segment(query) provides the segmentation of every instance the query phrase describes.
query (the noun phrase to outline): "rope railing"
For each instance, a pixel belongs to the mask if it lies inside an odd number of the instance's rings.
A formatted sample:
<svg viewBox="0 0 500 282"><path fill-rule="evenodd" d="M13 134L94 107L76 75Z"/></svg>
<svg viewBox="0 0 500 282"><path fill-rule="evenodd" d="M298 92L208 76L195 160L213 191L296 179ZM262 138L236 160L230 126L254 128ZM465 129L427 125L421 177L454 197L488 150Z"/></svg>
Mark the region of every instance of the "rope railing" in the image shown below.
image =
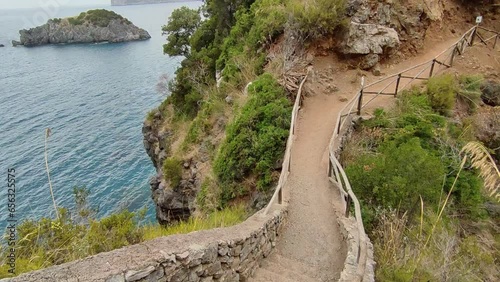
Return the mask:
<svg viewBox="0 0 500 282"><path fill-rule="evenodd" d="M416 80L427 80L439 71L439 68L448 68L452 66L454 58L457 54L462 55L467 46L473 46L475 37L479 38L481 43L485 44L489 41L495 39L493 48L495 48L499 36L498 32L486 29L478 26L474 26L462 35L457 42L439 54L431 60L411 67L400 72L381 79L364 86L364 77L362 77L361 85L361 89L342 109L338 114L334 130L329 146L329 160L328 175L331 182L337 184L345 210L345 216L349 217L352 203L354 206L354 215L356 222L358 233L356 240L357 255L357 274L359 281L363 281L367 259L367 254L368 243L362 220L361 210L359 201L353 191L346 174L336 155L340 150L343 142L353 126L353 115L361 116L361 110L367 106L373 100L381 95L390 95L396 97L398 93L402 91L412 84ZM366 94L376 94L369 101L363 104L363 96ZM491 35L486 37L480 36L479 31L480 30ZM383 83L382 90L372 90L369 88L374 88ZM401 83L403 79L411 79L402 86ZM353 107L357 104L357 111L353 111ZM416 74L410 74L414 70Z"/></svg>

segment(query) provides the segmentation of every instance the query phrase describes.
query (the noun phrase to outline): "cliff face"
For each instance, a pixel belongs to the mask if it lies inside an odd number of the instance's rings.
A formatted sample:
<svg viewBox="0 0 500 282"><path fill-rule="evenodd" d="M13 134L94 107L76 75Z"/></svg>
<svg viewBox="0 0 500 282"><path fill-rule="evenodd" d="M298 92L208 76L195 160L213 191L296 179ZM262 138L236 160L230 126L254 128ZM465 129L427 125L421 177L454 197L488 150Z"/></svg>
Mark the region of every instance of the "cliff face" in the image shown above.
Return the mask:
<svg viewBox="0 0 500 282"><path fill-rule="evenodd" d="M165 160L170 156L170 146L172 136L172 132L167 129L162 129L162 122L163 118L158 110L152 117L147 119L144 123L142 131L144 139L145 150L151 159L156 169L157 173L150 181L152 196L156 209L156 218L160 224L166 224L175 221L188 219L196 208L195 204L196 200L196 196L201 186L201 181L198 166L198 162L194 159L190 159L182 161L181 175L180 176L181 180L174 184L164 176L162 165Z"/></svg>
<svg viewBox="0 0 500 282"><path fill-rule="evenodd" d="M151 37L147 31L136 26L129 22L122 19L116 19L110 20L108 25L104 27L90 24L81 24L79 25L71 24L67 19L56 21L51 19L47 24L26 30L20 30L20 41L13 41L13 45L36 46L49 44L90 43L107 42L114 43L150 39Z"/></svg>

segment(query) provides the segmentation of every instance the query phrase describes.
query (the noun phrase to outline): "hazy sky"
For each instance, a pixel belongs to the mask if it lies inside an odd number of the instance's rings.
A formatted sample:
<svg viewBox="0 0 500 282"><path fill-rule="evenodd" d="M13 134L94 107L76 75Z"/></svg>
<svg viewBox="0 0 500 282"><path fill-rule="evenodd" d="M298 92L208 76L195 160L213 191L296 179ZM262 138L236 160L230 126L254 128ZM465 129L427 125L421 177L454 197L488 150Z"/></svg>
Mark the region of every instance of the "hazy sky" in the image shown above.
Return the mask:
<svg viewBox="0 0 500 282"><path fill-rule="evenodd" d="M45 7L49 6L50 7L54 7L54 5L63 6L80 6L95 5L95 4L99 5L103 5L110 4L111 0L0 0L0 9L25 8L32 8Z"/></svg>

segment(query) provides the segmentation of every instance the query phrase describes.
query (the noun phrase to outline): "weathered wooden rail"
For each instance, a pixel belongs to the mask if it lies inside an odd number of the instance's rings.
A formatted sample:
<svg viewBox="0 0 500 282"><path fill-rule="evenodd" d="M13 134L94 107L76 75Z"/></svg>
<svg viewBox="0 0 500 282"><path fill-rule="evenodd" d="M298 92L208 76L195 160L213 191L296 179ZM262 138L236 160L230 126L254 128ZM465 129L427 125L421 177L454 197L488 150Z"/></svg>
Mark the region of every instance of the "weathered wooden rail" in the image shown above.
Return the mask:
<svg viewBox="0 0 500 282"><path fill-rule="evenodd" d="M395 96L402 91L407 89L416 80L427 80L441 70L447 68L452 67L454 60L457 55L463 55L467 47L479 44L483 44L487 46L489 42L493 41L493 48L496 47L500 35L498 32L479 26L474 26L464 33L457 42L431 60L411 67L399 73L391 75L362 87L360 91L357 95L357 114L361 115L361 110L380 95L386 95ZM375 95L368 100L363 105L363 99L365 95ZM387 83L380 89L382 83Z"/></svg>
<svg viewBox="0 0 500 282"><path fill-rule="evenodd" d="M303 86L307 79L307 74L300 84L295 101L292 112L291 122L290 126L289 135L286 146L286 149L283 161L281 174L275 191L264 212L265 215L267 215L271 207L276 200L278 200L278 204L282 204L283 200L283 188L287 182L290 171L291 159L291 155L297 122L298 112L302 103L302 98Z"/></svg>

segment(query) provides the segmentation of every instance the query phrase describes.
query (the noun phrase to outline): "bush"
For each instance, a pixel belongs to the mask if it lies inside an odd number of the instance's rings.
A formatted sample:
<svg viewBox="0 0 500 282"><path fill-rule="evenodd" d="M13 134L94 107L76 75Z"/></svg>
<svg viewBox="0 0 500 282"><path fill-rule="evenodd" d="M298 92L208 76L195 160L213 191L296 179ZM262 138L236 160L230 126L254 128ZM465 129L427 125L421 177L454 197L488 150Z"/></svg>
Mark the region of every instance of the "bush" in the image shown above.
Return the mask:
<svg viewBox="0 0 500 282"><path fill-rule="evenodd" d="M426 206L437 207L441 191L446 194L452 185L458 170L460 158L456 149L461 147L462 140L452 136L462 136L458 128L444 117L434 112L430 96L413 89L405 92L398 97L395 109L389 112L378 110L372 119L361 123L361 132L376 133L371 142L369 151L349 147L351 151L359 152L357 157L353 156L345 157L348 161L346 171L352 183L353 188L362 201L363 213L368 229L372 228L377 217L376 208L397 208L402 212L414 212L421 195ZM452 196L452 205L462 215L474 218L482 215L480 207L483 200L481 194L481 182L477 175L474 171L465 169L457 180ZM454 84L447 81L445 85Z"/></svg>
<svg viewBox="0 0 500 282"><path fill-rule="evenodd" d="M241 112L229 126L226 131L226 136L214 161L214 173L225 186L240 182L246 177L253 175L258 179L257 187L264 191L272 182L271 174L277 161L283 155L290 125L291 102L287 100L283 89L270 74L264 74L253 83L249 90L250 97ZM233 193L225 193L227 198L234 197L235 188L231 188Z"/></svg>
<svg viewBox="0 0 500 282"><path fill-rule="evenodd" d="M463 75L459 77L459 85L457 93L458 94L458 98L467 104L469 108L469 113L472 113L478 106L481 102L481 86L483 81L483 77L478 75L478 76Z"/></svg>
<svg viewBox="0 0 500 282"><path fill-rule="evenodd" d="M262 0L254 3L249 10L241 10L236 13L236 23L232 28L228 37L226 37L222 46L222 52L217 61L217 69L224 70L223 74L225 79L240 87L247 82L244 78L244 72L250 72L255 75L259 75L265 62L265 56L259 53L260 48L264 47L270 44L275 40L277 36L283 32L287 20L285 7L282 0Z"/></svg>
<svg viewBox="0 0 500 282"><path fill-rule="evenodd" d="M419 202L420 195L426 203L437 204L441 193L442 179L446 169L439 158L423 148L419 138L413 138L399 144L394 141L384 143L375 154L362 156L355 164L348 166L346 170L356 194L363 199L363 204L372 207L378 207L399 208L403 210L412 210Z"/></svg>
<svg viewBox="0 0 500 282"><path fill-rule="evenodd" d="M428 80L427 87L427 94L430 100L432 108L442 114L448 115L453 108L455 104L455 98L456 84L454 79L451 74L446 74L439 76L433 77Z"/></svg>
<svg viewBox="0 0 500 282"><path fill-rule="evenodd" d="M73 25L81 25L87 22L97 26L103 27L107 27L112 20L117 19L122 20L122 23L131 24L129 20L114 12L103 9L97 9L93 10L90 10L86 12L82 12L78 17L74 17L68 18L69 23Z"/></svg>
<svg viewBox="0 0 500 282"><path fill-rule="evenodd" d="M199 230L232 226L245 220L247 214L244 206L240 205L211 213L204 217L191 218L186 222L181 222L167 227L156 225L139 226L138 222L144 218L145 210L135 213L124 211L118 212L99 220L92 219L88 224L81 224L74 221L68 209L63 208L59 210L60 219L43 218L38 220L26 220L19 224L17 230L19 239L16 243L16 275L80 259L103 252L109 251L162 236L187 233ZM6 262L7 255L9 251L6 245L0 244L0 279L13 276L8 271L10 267Z"/></svg>
<svg viewBox="0 0 500 282"><path fill-rule="evenodd" d="M182 179L182 161L176 158L172 157L165 159L165 160L163 164L163 172L165 179L170 180L171 187L174 188L178 186L179 186L180 182Z"/></svg>
<svg viewBox="0 0 500 282"><path fill-rule="evenodd" d="M336 29L344 20L345 4L346 0L295 0L289 2L288 9L291 13L293 17L292 22L292 26L306 36L312 39L317 39L322 36L332 34Z"/></svg>
<svg viewBox="0 0 500 282"><path fill-rule="evenodd" d="M83 19L75 18L68 18L68 22L72 25L81 25L85 22L84 21Z"/></svg>

